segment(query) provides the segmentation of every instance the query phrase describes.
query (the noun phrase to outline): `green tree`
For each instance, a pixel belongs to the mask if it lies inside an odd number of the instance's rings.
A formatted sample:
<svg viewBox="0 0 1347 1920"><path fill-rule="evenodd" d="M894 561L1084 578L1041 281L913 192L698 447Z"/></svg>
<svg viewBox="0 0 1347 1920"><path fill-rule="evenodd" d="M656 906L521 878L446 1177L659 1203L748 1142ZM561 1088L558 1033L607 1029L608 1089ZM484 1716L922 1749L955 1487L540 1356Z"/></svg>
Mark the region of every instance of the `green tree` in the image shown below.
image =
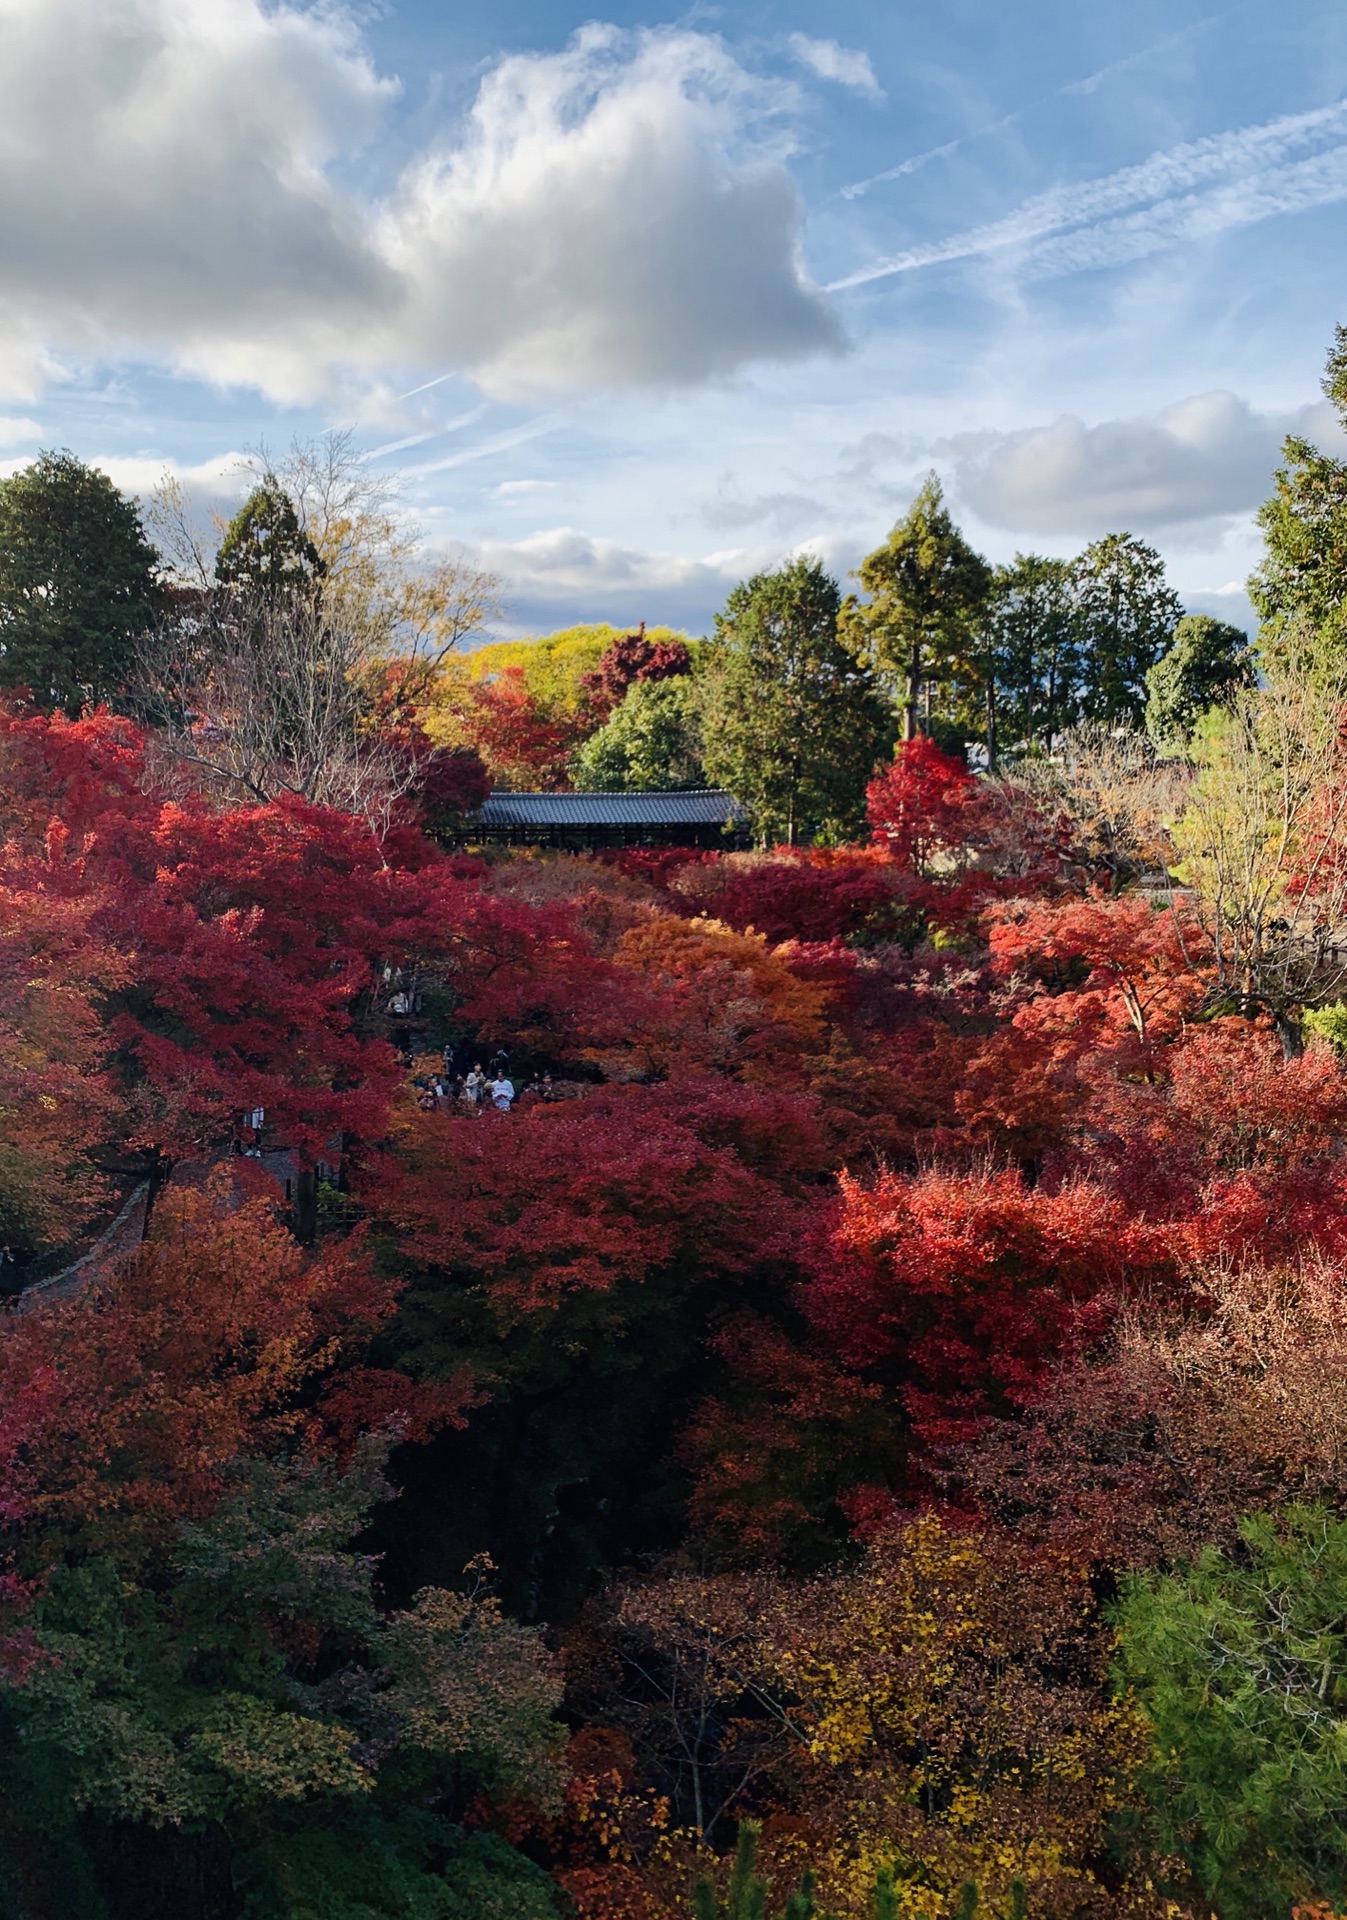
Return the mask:
<svg viewBox="0 0 1347 1920"><path fill-rule="evenodd" d="M1178 622L1170 649L1147 671L1146 729L1156 747L1186 746L1200 717L1213 707L1226 705L1237 691L1254 685L1255 675L1248 638L1242 630L1212 617L1200 614L1186 616Z"/></svg>
<svg viewBox="0 0 1347 1920"><path fill-rule="evenodd" d="M74 717L84 704L113 694L123 684L137 639L151 623L157 599L157 555L146 539L137 505L123 497L106 475L64 452L42 452L29 467L0 482L0 685L25 686L42 707L63 706Z"/></svg>
<svg viewBox="0 0 1347 1920"><path fill-rule="evenodd" d="M507 1784L550 1803L558 1782L555 1685L532 1631L505 1620L489 1595L423 1590L410 1611L381 1619L372 1594L374 1563L348 1546L382 1496L384 1444L365 1441L344 1474L315 1461L240 1461L232 1489L213 1514L146 1548L144 1529L104 1551L75 1550L53 1569L27 1621L39 1659L25 1675L0 1687L0 1911L25 1920L56 1909L6 1884L16 1859L64 1910L113 1919L145 1908L121 1905L116 1884L117 1835L139 1851L139 1890L201 1880L201 1913L223 1911L219 1835L229 1834L225 1871L250 1885L248 1913L270 1920L481 1920L556 1920L548 1880L505 1844L472 1842L441 1816L444 1803Z"/></svg>
<svg viewBox="0 0 1347 1920"><path fill-rule="evenodd" d="M870 598L864 602L848 601L843 631L859 655L902 685L903 738L912 739L918 730L920 694L928 675L937 678L960 672L978 679L979 620L992 580L991 568L967 543L944 504L940 481L932 473L919 491L906 516L894 526L884 543L865 557L856 573Z"/></svg>
<svg viewBox="0 0 1347 1920"><path fill-rule="evenodd" d="M1079 621L1070 562L1041 556L1017 554L1010 564L996 568L985 614L986 647L991 656L988 679L994 695L988 706L989 759L995 763L998 744L1040 744L1050 750L1056 736L1071 726L1076 718L1080 676Z"/></svg>
<svg viewBox="0 0 1347 1920"><path fill-rule="evenodd" d="M1307 623L1335 653L1340 655L1347 616L1347 462L1327 455L1302 436L1289 436L1283 443L1283 465L1274 472L1274 492L1259 510L1258 521L1266 544L1266 556L1248 582L1249 594L1265 626L1259 637L1261 648L1275 647L1289 623ZM1347 328L1339 324L1326 363L1322 387L1342 422L1347 425Z"/></svg>
<svg viewBox="0 0 1347 1920"><path fill-rule="evenodd" d="M1167 583L1162 559L1154 549L1129 534L1110 534L1088 546L1072 566L1079 613L1081 648L1081 710L1084 717L1108 726L1141 725L1144 716L1146 673L1170 644L1183 610L1181 601Z"/></svg>
<svg viewBox="0 0 1347 1920"><path fill-rule="evenodd" d="M749 808L759 840L783 839L793 845L812 836L845 837L860 829L866 785L875 765L892 750L893 718L872 674L838 637L839 589L817 561L802 557L773 572L760 573L733 589L715 625L717 645L703 700L703 757L708 776L734 793Z"/></svg>
<svg viewBox="0 0 1347 1920"><path fill-rule="evenodd" d="M312 539L302 529L294 503L276 478L268 474L252 492L228 525L216 555L214 572L217 583L235 591L272 599L285 592L316 586L327 569Z"/></svg>
<svg viewBox="0 0 1347 1920"><path fill-rule="evenodd" d="M692 1905L694 1920L768 1920L768 1883L757 1869L757 1850L761 1828L758 1822L744 1819L739 1826L735 1854L723 1900L717 1894L714 1878L704 1874L694 1883ZM816 1903L814 1872L806 1868L799 1885L771 1920L831 1920ZM869 1899L870 1920L900 1920L893 1868L879 1867ZM1023 1881L1013 1881L1009 1920L1025 1920ZM971 1882L964 1888L959 1913L972 1916L978 1909L978 1890Z"/></svg>
<svg viewBox="0 0 1347 1920"><path fill-rule="evenodd" d="M578 750L571 765L576 787L615 791L655 791L694 788L706 785L706 775L701 764L696 685L689 675L670 679L634 682L607 720Z"/></svg>
<svg viewBox="0 0 1347 1920"><path fill-rule="evenodd" d="M709 1875L700 1877L693 1888L693 1910L696 1920L767 1920L767 1881L757 1872L756 1861L760 1824L745 1820L739 1826L735 1856L724 1900L718 1897L713 1879ZM799 1889L788 1897L785 1907L773 1920L825 1920L813 1900L813 1875L806 1871Z"/></svg>
<svg viewBox="0 0 1347 1920"><path fill-rule="evenodd" d="M1120 1604L1120 1674L1151 1722L1155 1749L1144 1783L1150 1801L1152 1833L1160 1854L1183 1859L1202 1898L1228 1920L1254 1920L1287 1910L1294 1901L1327 1900L1337 1909L1347 1902L1347 1829L1341 1816L1347 1791L1347 1522L1320 1508L1292 1508L1279 1518L1263 1516L1243 1521L1238 1551L1207 1550L1186 1570L1133 1579Z"/></svg>

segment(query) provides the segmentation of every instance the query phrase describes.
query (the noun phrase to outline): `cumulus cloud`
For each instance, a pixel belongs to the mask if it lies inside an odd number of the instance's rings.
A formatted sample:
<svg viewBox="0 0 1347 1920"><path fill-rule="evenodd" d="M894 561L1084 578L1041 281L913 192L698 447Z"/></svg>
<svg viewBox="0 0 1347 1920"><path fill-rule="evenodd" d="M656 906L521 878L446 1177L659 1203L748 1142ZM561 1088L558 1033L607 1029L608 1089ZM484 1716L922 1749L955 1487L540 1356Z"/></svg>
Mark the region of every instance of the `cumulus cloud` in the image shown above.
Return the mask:
<svg viewBox="0 0 1347 1920"><path fill-rule="evenodd" d="M0 0L0 252L6 264L0 298L0 368L11 390L40 390L50 355L144 353L223 378L248 378L254 355L264 350L268 383L283 396L296 384L304 354L324 332L334 350L342 333L397 297L395 278L366 242L358 209L330 183L327 168L340 153L372 131L392 89L375 75L348 26L336 15L264 10L250 0Z"/></svg>
<svg viewBox="0 0 1347 1920"><path fill-rule="evenodd" d="M666 623L705 634L732 587L753 574L803 555L818 559L840 580L859 562L861 551L853 532L819 531L786 544L781 540L727 547L704 554L632 546L563 525L513 541L485 540L472 545L472 558L504 581L506 599L519 630L529 632L579 621Z"/></svg>
<svg viewBox="0 0 1347 1920"><path fill-rule="evenodd" d="M465 140L413 167L380 221L381 246L410 289L408 325L429 354L443 341L491 391L513 393L531 388L701 380L762 356L784 358L840 344L839 326L819 294L805 284L798 258L800 203L786 167L779 119L791 100L780 86L750 77L714 39L685 31L626 34L590 25L559 55L509 57L483 80Z"/></svg>
<svg viewBox="0 0 1347 1920"><path fill-rule="evenodd" d="M0 0L0 257L0 384L19 395L39 392L55 361L145 357L219 381L255 384L279 400L314 397L338 373L445 364L473 375L489 393L702 381L759 358L789 358L842 344L837 318L799 265L801 206L785 163L793 90L747 73L711 35L587 26L558 54L508 56L484 76L470 112L373 202L350 188L351 165L397 91L373 66L352 22L340 9L223 0Z"/></svg>
<svg viewBox="0 0 1347 1920"><path fill-rule="evenodd" d="M729 548L703 556L635 547L562 525L515 541L482 541L473 547L473 559L502 577L513 617L528 631L583 620L609 620L616 624L642 619L705 631L732 585L760 568L777 564L783 556L778 549Z"/></svg>
<svg viewBox="0 0 1347 1920"><path fill-rule="evenodd" d="M227 508L230 513L256 483L256 469L250 456L241 451L228 451L188 465L169 457L147 454L125 455L89 454L87 464L108 476L121 493L146 500L166 479L179 482L197 511L203 516L217 508ZM31 453L0 459L0 473L11 474L30 464ZM37 437L39 431L33 422L22 423L33 428L33 434L24 438Z"/></svg>
<svg viewBox="0 0 1347 1920"><path fill-rule="evenodd" d="M877 102L885 98L866 52L845 48L834 40L814 38L799 32L791 33L789 41L790 51L797 61L818 76L855 90Z"/></svg>
<svg viewBox="0 0 1347 1920"><path fill-rule="evenodd" d="M958 436L938 448L952 462L963 499L986 524L1016 533L1096 535L1109 528L1152 529L1247 512L1266 495L1282 438L1293 422L1257 412L1231 392L1213 392L1187 399L1153 416L1105 421L1090 427L1076 415L1064 415L1047 425L1012 432Z"/></svg>
<svg viewBox="0 0 1347 1920"><path fill-rule="evenodd" d="M641 591L684 590L690 586L715 588L739 580L746 565L758 563L759 556L749 549L730 549L701 558L675 552L636 548L567 527L557 527L508 543L485 542L478 548L485 562L525 590L543 585L580 591L636 588Z"/></svg>
<svg viewBox="0 0 1347 1920"><path fill-rule="evenodd" d="M166 479L177 481L195 503L203 507L242 501L257 483L256 457L235 450L213 456L192 465L151 455L93 457L89 463L107 474L122 493L147 498Z"/></svg>

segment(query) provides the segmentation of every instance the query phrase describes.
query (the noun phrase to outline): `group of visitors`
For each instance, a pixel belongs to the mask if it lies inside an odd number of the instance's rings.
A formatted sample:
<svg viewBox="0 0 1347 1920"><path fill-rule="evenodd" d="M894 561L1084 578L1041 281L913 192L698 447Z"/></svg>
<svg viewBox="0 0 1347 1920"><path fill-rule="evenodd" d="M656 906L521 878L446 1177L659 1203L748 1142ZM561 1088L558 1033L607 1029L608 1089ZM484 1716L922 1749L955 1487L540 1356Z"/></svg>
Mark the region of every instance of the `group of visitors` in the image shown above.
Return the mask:
<svg viewBox="0 0 1347 1920"><path fill-rule="evenodd" d="M555 1098L552 1076L548 1073L535 1077L518 1092L510 1073L509 1056L503 1048L496 1051L485 1068L476 1060L465 1074L456 1071L454 1046L444 1047L442 1072L418 1079L418 1106L424 1111L465 1109L477 1115L485 1111L509 1112L517 1101L521 1106L550 1101Z"/></svg>

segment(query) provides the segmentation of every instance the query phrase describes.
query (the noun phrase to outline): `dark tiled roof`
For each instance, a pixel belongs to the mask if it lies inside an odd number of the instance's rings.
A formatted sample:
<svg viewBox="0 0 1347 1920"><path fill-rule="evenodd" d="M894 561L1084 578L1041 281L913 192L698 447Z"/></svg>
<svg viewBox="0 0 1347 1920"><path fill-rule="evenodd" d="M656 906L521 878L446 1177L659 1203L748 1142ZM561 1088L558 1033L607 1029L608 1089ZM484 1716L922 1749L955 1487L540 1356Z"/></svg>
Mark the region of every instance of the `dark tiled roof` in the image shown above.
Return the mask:
<svg viewBox="0 0 1347 1920"><path fill-rule="evenodd" d="M492 792L474 819L483 827L616 827L655 825L683 826L716 825L740 819L743 812L731 794L720 790L696 790L679 792Z"/></svg>

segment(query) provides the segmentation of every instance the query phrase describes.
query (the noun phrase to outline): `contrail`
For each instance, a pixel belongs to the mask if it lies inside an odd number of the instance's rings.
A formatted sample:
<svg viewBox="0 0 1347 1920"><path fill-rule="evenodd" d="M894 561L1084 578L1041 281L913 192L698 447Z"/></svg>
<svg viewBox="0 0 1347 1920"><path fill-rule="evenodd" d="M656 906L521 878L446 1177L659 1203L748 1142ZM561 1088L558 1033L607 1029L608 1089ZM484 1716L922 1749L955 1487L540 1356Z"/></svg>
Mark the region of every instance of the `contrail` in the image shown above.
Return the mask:
<svg viewBox="0 0 1347 1920"><path fill-rule="evenodd" d="M1115 61L1079 80L1070 82L971 132L915 155L890 168L840 189L841 198L856 199L873 187L910 175L937 160L947 157L967 145L1003 130L1056 99L1092 93L1108 79L1137 65L1241 10L1239 5L1197 21L1137 52Z"/></svg>
<svg viewBox="0 0 1347 1920"><path fill-rule="evenodd" d="M454 377L453 372L447 372L411 389L401 395L395 397L398 402L416 396L437 386Z"/></svg>
<svg viewBox="0 0 1347 1920"><path fill-rule="evenodd" d="M1347 100L1329 106L1185 143L1092 182L1053 189L1029 199L1006 217L880 260L830 284L826 291L836 292L923 267L983 255L1069 233L1084 247L1085 237L1107 223L1106 230L1132 233L1131 258L1145 229L1158 245L1167 244L1162 231L1179 214L1183 232L1206 234L1340 198L1339 178L1345 153L1340 143L1347 130ZM1070 248L1040 249L1040 257L1068 260ZM1238 177L1213 191L1194 192L1233 173ZM1321 152L1302 158L1304 148L1317 146Z"/></svg>
<svg viewBox="0 0 1347 1920"><path fill-rule="evenodd" d="M483 442L437 461L421 465L407 470L410 475L428 474L448 470L495 453L503 451L556 430L566 424L564 416L554 414L537 417L533 420Z"/></svg>
<svg viewBox="0 0 1347 1920"><path fill-rule="evenodd" d="M404 437L372 449L361 457L369 461L460 430L474 423L486 413L487 407L483 404L456 418L437 427Z"/></svg>

